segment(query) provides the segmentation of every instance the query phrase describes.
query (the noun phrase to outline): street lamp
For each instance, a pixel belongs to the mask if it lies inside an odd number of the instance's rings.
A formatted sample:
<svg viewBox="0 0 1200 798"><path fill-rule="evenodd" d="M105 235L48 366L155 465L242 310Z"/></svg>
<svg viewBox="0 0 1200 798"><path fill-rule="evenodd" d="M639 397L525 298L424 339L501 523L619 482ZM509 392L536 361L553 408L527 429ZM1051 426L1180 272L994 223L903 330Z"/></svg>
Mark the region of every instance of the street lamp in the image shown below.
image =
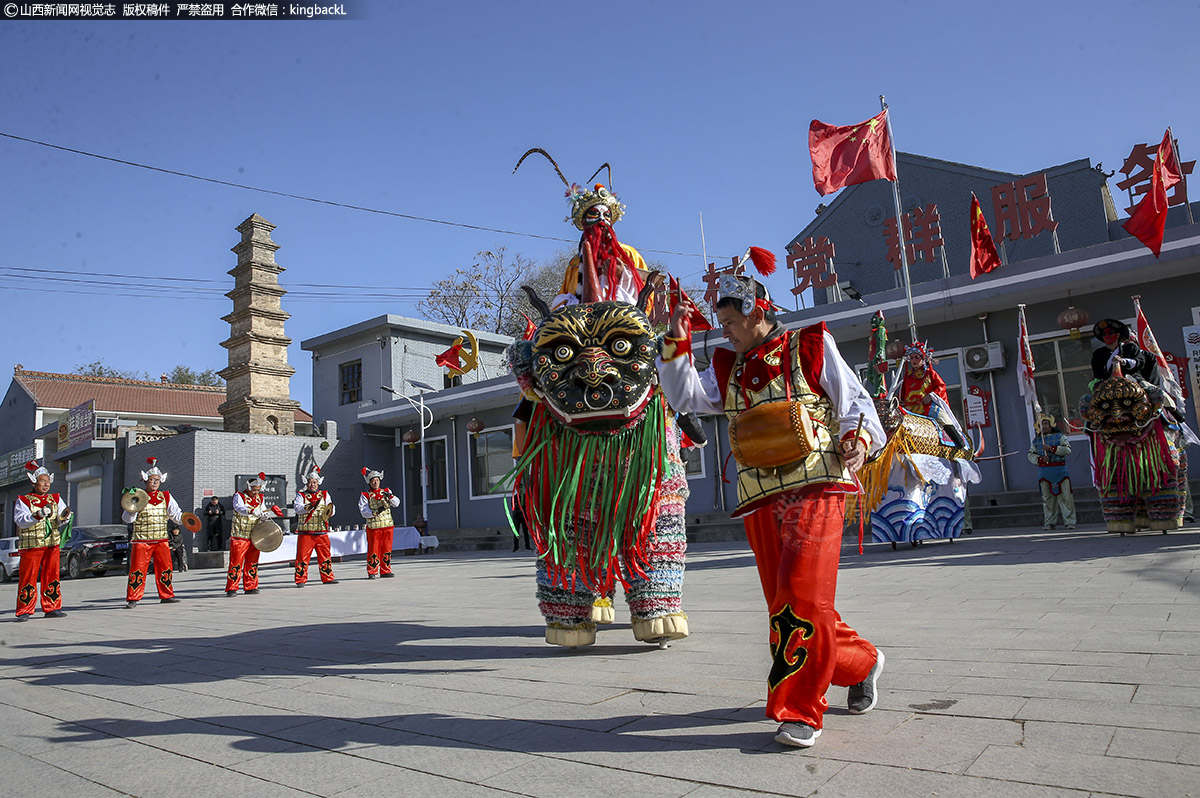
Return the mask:
<svg viewBox="0 0 1200 798"><path fill-rule="evenodd" d="M418 390L418 400L414 401L410 396L402 395L419 414L420 424L421 429L417 441L420 445L420 449L422 501L422 518L428 523L428 478L427 453L424 444L425 432L434 422L433 411L426 407L424 401L424 391L434 392L434 388L424 383L406 378L405 381Z"/></svg>

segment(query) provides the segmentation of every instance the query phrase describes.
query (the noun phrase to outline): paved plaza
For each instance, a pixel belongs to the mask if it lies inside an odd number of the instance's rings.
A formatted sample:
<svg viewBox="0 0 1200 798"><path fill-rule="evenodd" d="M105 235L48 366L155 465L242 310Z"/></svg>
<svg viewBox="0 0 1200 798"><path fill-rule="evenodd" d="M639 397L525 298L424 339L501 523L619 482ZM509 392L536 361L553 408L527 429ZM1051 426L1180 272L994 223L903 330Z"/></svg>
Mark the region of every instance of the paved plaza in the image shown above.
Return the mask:
<svg viewBox="0 0 1200 798"><path fill-rule="evenodd" d="M14 584L0 590L6 611L0 630L0 793L13 796L443 796L681 796L713 798L738 795L901 796L1200 796L1200 530L1119 538L1093 528L1070 532L1003 530L896 551L876 544L861 556L846 542L838 604L844 618L888 654L878 709L861 717L845 712L845 689L831 689L825 732L812 750L786 749L772 741L776 725L763 717L768 661L765 608L751 554L742 542L692 546L683 595L694 635L664 651L634 642L620 598L617 624L601 630L595 647L570 652L544 645L529 553L462 553L397 558L398 579L367 581L362 561L334 565L340 584L294 589L288 567L266 568L260 596L224 597L222 572L194 571L176 576L181 605L159 605L152 592L136 610L123 610L124 579L113 576L64 582L66 618L13 623Z"/></svg>

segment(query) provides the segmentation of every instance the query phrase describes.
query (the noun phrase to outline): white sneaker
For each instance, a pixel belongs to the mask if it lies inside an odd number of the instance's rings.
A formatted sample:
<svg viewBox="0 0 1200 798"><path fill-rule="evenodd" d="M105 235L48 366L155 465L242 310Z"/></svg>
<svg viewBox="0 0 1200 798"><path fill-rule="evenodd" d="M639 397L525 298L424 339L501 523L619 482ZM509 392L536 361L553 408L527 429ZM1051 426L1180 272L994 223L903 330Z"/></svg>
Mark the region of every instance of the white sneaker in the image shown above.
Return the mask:
<svg viewBox="0 0 1200 798"><path fill-rule="evenodd" d="M882 651L877 648L877 659L866 679L855 685L850 686L848 692L848 709L851 714L865 714L875 707L878 699L877 682L885 663L885 657Z"/></svg>
<svg viewBox="0 0 1200 798"><path fill-rule="evenodd" d="M793 747L807 748L813 746L817 737L821 736L822 730L813 728L803 723L786 722L781 724L775 737L776 742Z"/></svg>

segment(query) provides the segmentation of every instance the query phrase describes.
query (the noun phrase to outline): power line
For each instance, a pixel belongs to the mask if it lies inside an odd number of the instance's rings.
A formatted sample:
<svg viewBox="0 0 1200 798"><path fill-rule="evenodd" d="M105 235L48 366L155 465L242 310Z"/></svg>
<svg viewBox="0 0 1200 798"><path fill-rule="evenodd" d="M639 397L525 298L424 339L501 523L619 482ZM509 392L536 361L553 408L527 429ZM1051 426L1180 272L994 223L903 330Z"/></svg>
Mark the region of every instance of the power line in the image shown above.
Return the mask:
<svg viewBox="0 0 1200 798"><path fill-rule="evenodd" d="M450 221L351 204L247 185L117 158L55 144L0 131L0 136L19 141L105 161L198 181L234 188L330 206L416 221L500 234L576 244L576 240ZM704 257L699 253L691 253L642 248L641 252L688 257Z"/></svg>

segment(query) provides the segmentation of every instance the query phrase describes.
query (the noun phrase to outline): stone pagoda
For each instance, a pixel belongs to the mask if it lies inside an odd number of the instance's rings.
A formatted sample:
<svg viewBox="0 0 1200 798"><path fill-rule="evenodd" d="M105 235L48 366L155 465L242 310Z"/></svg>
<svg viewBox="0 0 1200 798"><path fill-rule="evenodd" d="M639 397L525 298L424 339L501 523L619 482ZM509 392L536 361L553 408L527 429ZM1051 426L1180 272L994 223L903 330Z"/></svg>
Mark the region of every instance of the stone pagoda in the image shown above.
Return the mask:
<svg viewBox="0 0 1200 798"><path fill-rule="evenodd" d="M291 315L281 310L281 298L287 292L278 285L278 276L284 269L275 263L275 253L279 246L270 238L274 225L255 213L236 228L241 234L241 242L231 250L237 255L237 265L228 273L235 278L235 288L226 294L234 303L233 312L223 318L231 327L230 337L220 344L228 350L228 365L219 375L226 380L226 401L217 408L223 418L225 432L294 435L295 411L301 404L290 398L290 377L295 371L287 362L287 348L292 341L284 333L284 323Z"/></svg>

